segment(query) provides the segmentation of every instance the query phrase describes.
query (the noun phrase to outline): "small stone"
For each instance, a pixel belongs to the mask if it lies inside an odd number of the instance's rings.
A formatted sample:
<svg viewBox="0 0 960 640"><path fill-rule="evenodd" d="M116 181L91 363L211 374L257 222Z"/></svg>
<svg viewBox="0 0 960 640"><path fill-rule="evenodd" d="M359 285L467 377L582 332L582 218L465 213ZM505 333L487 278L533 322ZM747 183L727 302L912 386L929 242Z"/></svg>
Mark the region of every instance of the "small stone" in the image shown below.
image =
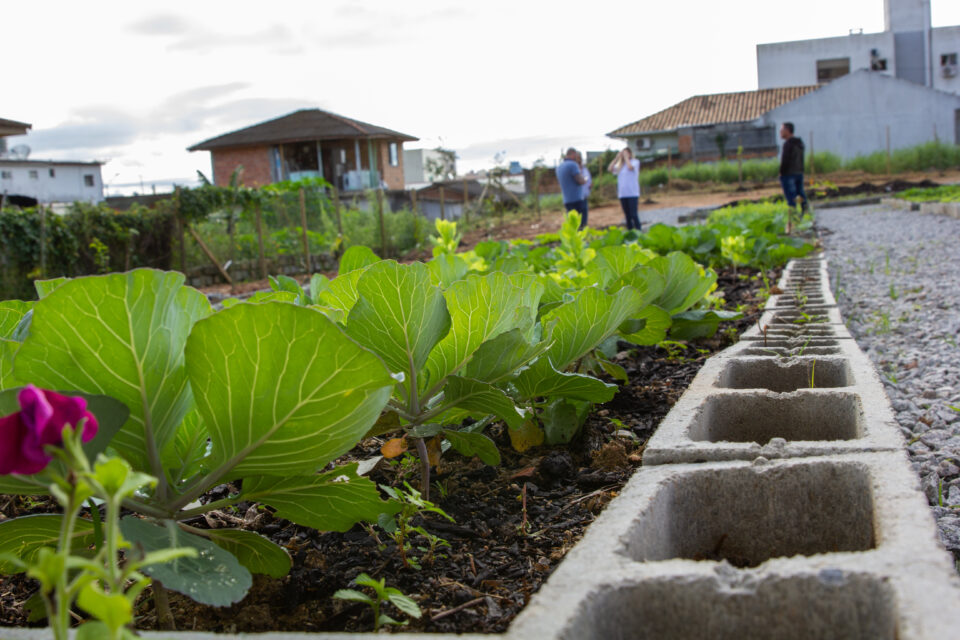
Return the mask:
<svg viewBox="0 0 960 640"><path fill-rule="evenodd" d="M960 468L950 460L942 460L938 466L938 474L941 478L945 478L953 476L960 475Z"/></svg>
<svg viewBox="0 0 960 640"><path fill-rule="evenodd" d="M937 394L935 390L929 389L927 389L922 392L921 397L929 399L933 399L937 397Z"/></svg>

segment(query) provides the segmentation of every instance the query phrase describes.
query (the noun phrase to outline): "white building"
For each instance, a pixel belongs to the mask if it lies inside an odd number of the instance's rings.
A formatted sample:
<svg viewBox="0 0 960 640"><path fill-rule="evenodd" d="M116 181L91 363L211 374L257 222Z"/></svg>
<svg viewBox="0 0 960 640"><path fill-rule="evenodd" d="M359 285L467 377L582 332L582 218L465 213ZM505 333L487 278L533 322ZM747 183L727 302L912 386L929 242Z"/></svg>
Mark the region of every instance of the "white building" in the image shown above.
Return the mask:
<svg viewBox="0 0 960 640"><path fill-rule="evenodd" d="M757 45L758 88L763 89L820 84L861 69L865 69L950 93L960 94L960 74L958 70L958 55L960 51L960 26L931 28L930 0L884 0L885 31L869 34L857 33L838 37Z"/></svg>
<svg viewBox="0 0 960 640"><path fill-rule="evenodd" d="M775 130L785 121L795 123L797 135L805 140L808 154L812 145L816 152L828 151L846 159L887 149L889 136L889 148L893 150L912 146L935 140L960 144L960 95L935 90L901 79L859 70L764 113L755 124Z"/></svg>
<svg viewBox="0 0 960 640"><path fill-rule="evenodd" d="M8 158L0 158L0 197L8 201L15 196L22 198L35 200L42 204L85 202L95 204L104 201L100 162L41 161L37 160L15 159Z"/></svg>
<svg viewBox="0 0 960 640"><path fill-rule="evenodd" d="M448 174L456 175L456 164L455 160L435 149L403 149L403 158L404 180L406 185L414 185L434 182L445 179ZM430 170L431 164L435 170Z"/></svg>

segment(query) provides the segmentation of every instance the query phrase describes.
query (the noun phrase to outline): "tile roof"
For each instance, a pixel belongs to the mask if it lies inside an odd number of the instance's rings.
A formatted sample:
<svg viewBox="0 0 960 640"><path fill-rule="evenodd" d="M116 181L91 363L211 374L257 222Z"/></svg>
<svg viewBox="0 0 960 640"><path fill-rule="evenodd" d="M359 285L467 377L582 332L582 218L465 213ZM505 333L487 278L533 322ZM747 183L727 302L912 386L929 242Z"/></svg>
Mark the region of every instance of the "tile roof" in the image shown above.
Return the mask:
<svg viewBox="0 0 960 640"><path fill-rule="evenodd" d="M189 147L188 151L209 150L231 147L289 143L303 141L354 138L366 139L375 138L399 139L405 141L413 141L417 138L388 129L356 120L318 109L304 109L264 122L215 137Z"/></svg>
<svg viewBox="0 0 960 640"><path fill-rule="evenodd" d="M660 131L669 131L684 126L750 121L777 107L818 89L820 85L764 89L751 91L693 96L677 104L638 121L619 128L606 135L617 137Z"/></svg>

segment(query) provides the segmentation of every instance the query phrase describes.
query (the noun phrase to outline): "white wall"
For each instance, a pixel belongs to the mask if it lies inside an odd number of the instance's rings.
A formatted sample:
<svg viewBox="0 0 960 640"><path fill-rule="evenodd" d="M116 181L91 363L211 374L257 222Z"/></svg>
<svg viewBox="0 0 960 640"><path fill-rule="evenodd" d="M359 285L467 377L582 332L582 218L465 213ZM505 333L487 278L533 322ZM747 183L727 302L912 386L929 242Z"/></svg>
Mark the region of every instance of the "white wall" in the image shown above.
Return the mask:
<svg viewBox="0 0 960 640"><path fill-rule="evenodd" d="M930 0L884 0L885 31L903 32L918 31L928 28L931 13L930 6Z"/></svg>
<svg viewBox="0 0 960 640"><path fill-rule="evenodd" d="M811 40L763 44L757 45L758 89L813 85L818 84L817 73L817 60L844 58L850 58L850 72L870 68L872 49L878 49L879 57L887 60L887 70L879 73L895 76L894 38L892 33L863 34Z"/></svg>
<svg viewBox="0 0 960 640"><path fill-rule="evenodd" d="M98 203L104 200L100 165L90 164L62 164L54 162L1 160L0 171L11 173L11 178L0 177L0 193L5 192L9 195L19 195L35 198L42 203L67 202L81 201L92 203ZM87 186L83 180L86 175L93 176L93 186ZM36 172L36 178L31 177L31 171ZM49 175L52 168L54 175Z"/></svg>
<svg viewBox="0 0 960 640"><path fill-rule="evenodd" d="M960 94L960 73L952 77L944 77L941 66L941 55L956 53L960 62L960 26L934 28L932 32L932 38L933 84L934 88L953 93Z"/></svg>
<svg viewBox="0 0 960 640"><path fill-rule="evenodd" d="M891 150L906 147L934 140L934 126L939 141L955 142L957 113L960 108L960 96L951 95L898 79L862 71L840 78L820 89L770 111L760 121L777 127L786 120L795 123L797 135L804 139L809 153L811 131L816 152L829 151L845 158L886 150L886 127L890 126Z"/></svg>

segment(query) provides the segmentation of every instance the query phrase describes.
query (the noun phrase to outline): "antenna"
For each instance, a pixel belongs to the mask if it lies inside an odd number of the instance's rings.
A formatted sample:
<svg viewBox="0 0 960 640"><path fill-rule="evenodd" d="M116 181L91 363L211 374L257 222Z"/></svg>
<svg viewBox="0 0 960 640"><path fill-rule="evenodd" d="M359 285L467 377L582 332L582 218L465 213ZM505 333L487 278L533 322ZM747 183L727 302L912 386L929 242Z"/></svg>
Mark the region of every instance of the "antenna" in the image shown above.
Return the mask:
<svg viewBox="0 0 960 640"><path fill-rule="evenodd" d="M9 155L11 159L18 160L26 160L31 152L31 148L27 145L23 144L20 144L13 147L9 150Z"/></svg>

